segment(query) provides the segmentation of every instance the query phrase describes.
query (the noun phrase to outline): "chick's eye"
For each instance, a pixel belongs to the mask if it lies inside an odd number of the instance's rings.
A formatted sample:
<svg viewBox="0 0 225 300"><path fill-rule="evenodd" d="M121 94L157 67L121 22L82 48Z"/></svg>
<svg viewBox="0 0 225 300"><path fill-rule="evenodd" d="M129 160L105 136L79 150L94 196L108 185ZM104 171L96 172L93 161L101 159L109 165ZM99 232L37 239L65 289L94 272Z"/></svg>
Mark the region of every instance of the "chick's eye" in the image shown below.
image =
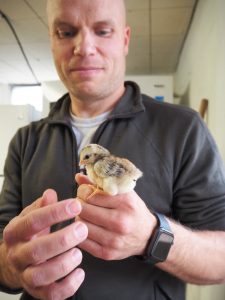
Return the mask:
<svg viewBox="0 0 225 300"><path fill-rule="evenodd" d="M84 158L86 160L88 160L90 157L90 155L85 155Z"/></svg>

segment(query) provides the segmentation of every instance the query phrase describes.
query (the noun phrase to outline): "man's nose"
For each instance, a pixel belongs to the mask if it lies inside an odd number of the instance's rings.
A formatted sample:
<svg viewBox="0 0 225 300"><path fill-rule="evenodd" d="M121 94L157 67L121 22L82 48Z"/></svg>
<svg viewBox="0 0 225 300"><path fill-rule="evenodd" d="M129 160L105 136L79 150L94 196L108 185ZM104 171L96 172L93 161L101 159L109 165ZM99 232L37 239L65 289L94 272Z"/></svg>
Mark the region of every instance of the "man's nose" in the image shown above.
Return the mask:
<svg viewBox="0 0 225 300"><path fill-rule="evenodd" d="M90 33L86 32L80 32L76 37L74 44L74 55L83 56L89 56L95 54L96 49L94 44L94 40Z"/></svg>

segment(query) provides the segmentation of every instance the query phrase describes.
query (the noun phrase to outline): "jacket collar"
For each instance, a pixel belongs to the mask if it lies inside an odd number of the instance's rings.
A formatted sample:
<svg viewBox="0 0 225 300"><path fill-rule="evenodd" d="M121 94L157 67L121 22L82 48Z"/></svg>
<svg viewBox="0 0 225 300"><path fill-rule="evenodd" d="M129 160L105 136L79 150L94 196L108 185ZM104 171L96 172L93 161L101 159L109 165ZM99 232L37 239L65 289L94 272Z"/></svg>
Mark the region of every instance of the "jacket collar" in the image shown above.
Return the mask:
<svg viewBox="0 0 225 300"><path fill-rule="evenodd" d="M118 118L128 118L134 116L136 113L141 112L145 110L144 106L142 102L142 97L141 95L139 86L135 83L131 81L126 81L125 84L125 92L121 99L115 107L111 114L110 113L109 119Z"/></svg>
<svg viewBox="0 0 225 300"><path fill-rule="evenodd" d="M144 111L145 109L143 104L139 86L135 83L131 81L125 81L125 92L121 99L117 104L107 119L124 118L128 118L132 117L137 113ZM68 92L58 100L51 110L48 117L48 122L53 123L63 123L70 124L70 105L71 101Z"/></svg>
<svg viewBox="0 0 225 300"><path fill-rule="evenodd" d="M71 101L68 93L64 95L54 104L54 105L50 111L50 112L47 119L49 123L65 123L70 124L70 105Z"/></svg>

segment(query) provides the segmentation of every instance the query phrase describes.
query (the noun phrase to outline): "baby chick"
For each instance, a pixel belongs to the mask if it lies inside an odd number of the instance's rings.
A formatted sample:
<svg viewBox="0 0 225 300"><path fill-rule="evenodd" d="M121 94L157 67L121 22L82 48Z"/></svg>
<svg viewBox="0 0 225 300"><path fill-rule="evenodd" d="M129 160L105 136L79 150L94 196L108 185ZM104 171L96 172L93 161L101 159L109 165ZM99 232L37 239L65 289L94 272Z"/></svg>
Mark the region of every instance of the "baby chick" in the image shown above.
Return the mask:
<svg viewBox="0 0 225 300"><path fill-rule="evenodd" d="M86 169L89 178L97 187L93 193L89 197L93 196L97 192L104 192L110 195L114 195L128 192L134 189L137 180L142 176L142 172L132 163L127 159L118 157L111 155L109 151L103 147L97 144L89 144L82 149L80 155L80 165L84 165Z"/></svg>

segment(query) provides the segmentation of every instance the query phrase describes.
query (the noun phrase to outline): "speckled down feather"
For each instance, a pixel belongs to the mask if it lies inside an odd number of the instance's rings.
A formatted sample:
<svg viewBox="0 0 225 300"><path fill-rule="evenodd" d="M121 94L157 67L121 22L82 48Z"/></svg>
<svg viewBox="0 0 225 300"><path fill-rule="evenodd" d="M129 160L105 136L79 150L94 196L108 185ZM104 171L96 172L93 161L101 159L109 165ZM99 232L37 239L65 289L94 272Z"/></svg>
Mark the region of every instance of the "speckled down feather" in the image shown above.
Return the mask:
<svg viewBox="0 0 225 300"><path fill-rule="evenodd" d="M131 162L127 159L118 157L111 155L109 151L103 147L99 145L95 144L89 144L81 150L80 157L80 165L85 165L89 179L99 188L100 188L105 192L111 195L114 195L128 192L134 189L136 185L136 181L142 176L142 172Z"/></svg>

